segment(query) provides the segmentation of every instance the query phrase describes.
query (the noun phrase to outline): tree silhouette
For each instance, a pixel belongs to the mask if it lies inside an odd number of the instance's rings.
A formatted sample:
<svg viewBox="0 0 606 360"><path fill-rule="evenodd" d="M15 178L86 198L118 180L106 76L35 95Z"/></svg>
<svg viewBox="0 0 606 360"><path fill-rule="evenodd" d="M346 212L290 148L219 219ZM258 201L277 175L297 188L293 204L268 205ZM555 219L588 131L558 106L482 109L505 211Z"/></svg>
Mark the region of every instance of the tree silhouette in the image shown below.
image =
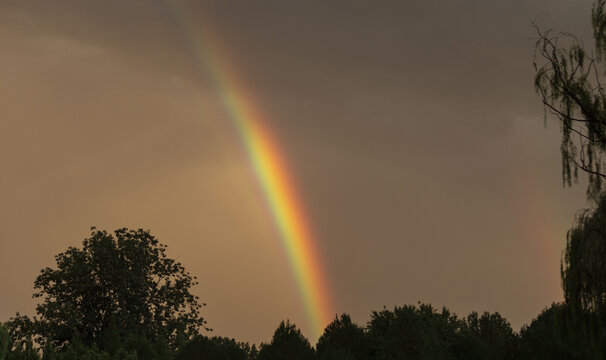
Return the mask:
<svg viewBox="0 0 606 360"><path fill-rule="evenodd" d="M577 340L573 342L586 350L581 357L598 354L602 357L606 356L606 228L606 197L602 196L599 200L596 209L586 210L578 215L575 225L568 231L561 272L565 303L563 310L566 316L564 323L567 336Z"/></svg>
<svg viewBox="0 0 606 360"><path fill-rule="evenodd" d="M606 93L602 83L605 72L606 40L606 0L599 0L594 3L592 11L593 36L595 52L586 50L580 40L570 34L562 33L552 35L551 31L542 32L537 26L538 35L534 65L536 70L535 89L539 93L546 108L560 120L562 137L561 149L564 181L568 186L577 177L579 169L587 173L589 177L587 197L595 202L596 208L581 212L567 235L567 242L562 263L561 273L565 302L561 307L553 307L540 316L522 335L526 337L523 348L526 353L530 353L529 349L545 347L541 341L533 340L532 345L528 345L528 339L544 339L539 335L548 328L542 324L550 322L563 329L555 336L562 339L561 343L552 344L551 349L558 349L556 355L562 358L603 358L606 354L606 285L606 194L603 190L603 181L606 177Z"/></svg>
<svg viewBox="0 0 606 360"><path fill-rule="evenodd" d="M250 360L255 354L255 347L251 348L247 343L239 343L232 339L221 337L216 337L210 338L198 335L182 347L178 352L175 359L178 360L197 360L201 359L208 360Z"/></svg>
<svg viewBox="0 0 606 360"><path fill-rule="evenodd" d="M536 71L535 87L546 109L560 120L562 137L561 149L564 183L570 186L572 179L577 180L579 168L590 176L587 191L588 198L598 198L602 188L602 182L606 176L604 157L606 150L606 93L602 84L606 51L606 23L605 0L598 0L593 6L592 21L595 52L586 50L580 40L568 33L558 33L554 36L552 31L542 31L536 26L538 36L533 64Z"/></svg>
<svg viewBox="0 0 606 360"><path fill-rule="evenodd" d="M456 342L456 335L461 322L444 307L440 313L430 305L421 304L417 307L409 305L401 307L396 307L393 311L387 310L372 313L372 318L368 326L368 330L373 342L373 356L378 359L448 359Z"/></svg>
<svg viewBox="0 0 606 360"><path fill-rule="evenodd" d="M9 346L11 343L10 337L7 329L1 322L0 324L0 360L4 360L7 354L8 354Z"/></svg>
<svg viewBox="0 0 606 360"><path fill-rule="evenodd" d="M552 304L550 307L545 309L528 325L521 328L520 335L520 347L519 358L526 360L569 360L591 358L600 358L598 357L585 357L581 355L583 345L575 340L582 340L583 334L575 334L576 330L571 324L570 317L567 308L565 304Z"/></svg>
<svg viewBox="0 0 606 360"><path fill-rule="evenodd" d="M35 360L39 359L38 350L34 346L32 338L32 331L33 323L27 316L21 316L18 312L16 316L3 325L8 329L9 341L7 349L8 349L7 360Z"/></svg>
<svg viewBox="0 0 606 360"><path fill-rule="evenodd" d="M587 210L581 213L577 218L575 226L569 230L562 265L562 282L566 303L575 308L582 311L599 312L606 312L606 202L606 198L602 198L595 210Z"/></svg>
<svg viewBox="0 0 606 360"><path fill-rule="evenodd" d="M369 337L362 328L351 321L351 317L347 314L342 314L340 318L336 317L325 329L323 335L320 337L316 346L317 356L319 360L344 359L359 360L368 359L370 354L370 346Z"/></svg>
<svg viewBox="0 0 606 360"><path fill-rule="evenodd" d="M507 320L498 313L492 313L484 312L481 316L476 312L472 312L460 323L459 339L457 343L455 352L458 359L496 359L513 359L517 347L518 339Z"/></svg>
<svg viewBox="0 0 606 360"><path fill-rule="evenodd" d="M262 344L257 357L258 360L311 360L315 358L315 353L308 340L303 336L298 328L287 320L286 322L282 321L276 330L269 344Z"/></svg>
<svg viewBox="0 0 606 360"><path fill-rule="evenodd" d="M28 340L17 342L17 344L13 346L12 350L10 350L6 359L9 360L40 360L38 349L35 348L33 342Z"/></svg>
<svg viewBox="0 0 606 360"><path fill-rule="evenodd" d="M122 229L116 230L113 235L105 231L99 231L93 228L90 237L84 240L81 248L71 247L56 256L56 268L44 268L35 281L35 287L38 291L34 296L43 300L36 308L38 317L33 320L18 316L11 321L11 327L22 338L32 334L42 347L60 348L77 338L86 345L98 344L101 348L108 347L112 332L120 331L154 342L163 342L173 347L198 333L198 328L204 325L197 297L191 294L190 289L196 282L180 263L167 257L165 247L147 231Z"/></svg>

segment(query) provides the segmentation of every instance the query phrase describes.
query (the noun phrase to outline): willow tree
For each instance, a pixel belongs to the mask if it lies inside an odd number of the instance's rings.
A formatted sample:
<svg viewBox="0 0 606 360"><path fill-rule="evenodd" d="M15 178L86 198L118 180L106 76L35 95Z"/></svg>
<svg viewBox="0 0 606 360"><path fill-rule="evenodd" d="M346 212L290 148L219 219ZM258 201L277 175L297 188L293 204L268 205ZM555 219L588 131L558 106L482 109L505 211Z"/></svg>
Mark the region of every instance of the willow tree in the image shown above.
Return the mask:
<svg viewBox="0 0 606 360"><path fill-rule="evenodd" d="M535 88L541 98L546 110L554 115L560 121L562 137L561 141L562 173L564 184L569 186L578 179L579 170L588 174L587 197L596 200L602 195L603 182L606 176L606 94L603 84L603 78L606 73L606 23L605 0L599 0L593 5L592 16L594 47L588 50L579 39L569 33L544 31L536 27L538 33L533 64L536 71Z"/></svg>
<svg viewBox="0 0 606 360"><path fill-rule="evenodd" d="M567 241L562 267L562 283L566 302L575 308L587 312L606 312L606 198L602 197L596 209L586 210L579 215L573 228L568 232Z"/></svg>
<svg viewBox="0 0 606 360"><path fill-rule="evenodd" d="M603 185L606 178L606 93L603 83L606 72L606 0L597 0L592 9L593 46L588 48L575 36L563 32L543 31L537 27L537 38L534 62L536 72L535 87L546 109L558 119L561 126L561 139L562 173L564 184L569 186L578 179L579 171L588 174L587 198L593 201L595 207L580 214L568 235L561 268L562 282L566 303L574 310L603 319L606 312L606 192Z"/></svg>

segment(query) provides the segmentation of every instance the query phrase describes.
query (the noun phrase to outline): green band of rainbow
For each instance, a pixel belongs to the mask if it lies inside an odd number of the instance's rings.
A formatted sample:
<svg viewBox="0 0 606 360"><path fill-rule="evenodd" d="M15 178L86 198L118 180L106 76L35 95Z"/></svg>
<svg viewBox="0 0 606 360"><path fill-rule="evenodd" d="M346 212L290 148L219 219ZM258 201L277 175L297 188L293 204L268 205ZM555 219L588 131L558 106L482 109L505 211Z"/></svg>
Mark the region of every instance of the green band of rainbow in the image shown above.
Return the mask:
<svg viewBox="0 0 606 360"><path fill-rule="evenodd" d="M232 122L244 146L257 178L265 196L291 266L305 307L313 339L318 339L333 316L330 293L326 281L318 250L305 212L283 152L264 120L264 116L246 89L245 83L235 71L235 67L229 65L228 59L221 50L215 36L210 36L208 26L204 27L187 20L185 13L171 2L166 3L189 39L197 64L203 67L202 71L208 72L211 76Z"/></svg>

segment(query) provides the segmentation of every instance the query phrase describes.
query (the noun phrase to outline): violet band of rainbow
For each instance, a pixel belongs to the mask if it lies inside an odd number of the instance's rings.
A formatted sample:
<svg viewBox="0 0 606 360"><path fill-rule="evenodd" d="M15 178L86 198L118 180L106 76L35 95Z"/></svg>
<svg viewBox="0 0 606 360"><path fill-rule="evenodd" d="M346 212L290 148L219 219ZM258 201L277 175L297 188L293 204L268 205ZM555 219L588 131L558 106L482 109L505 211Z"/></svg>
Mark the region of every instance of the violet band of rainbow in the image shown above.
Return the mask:
<svg viewBox="0 0 606 360"><path fill-rule="evenodd" d="M165 0L165 4L184 33L191 47L190 51L199 70L209 74L241 142L261 188L271 213L296 281L312 334L312 338L317 340L333 316L331 296L317 243L290 170L283 150L267 124L264 115L253 98L243 77L238 74L220 46L216 36L210 33L209 25L192 22L183 9L174 1Z"/></svg>

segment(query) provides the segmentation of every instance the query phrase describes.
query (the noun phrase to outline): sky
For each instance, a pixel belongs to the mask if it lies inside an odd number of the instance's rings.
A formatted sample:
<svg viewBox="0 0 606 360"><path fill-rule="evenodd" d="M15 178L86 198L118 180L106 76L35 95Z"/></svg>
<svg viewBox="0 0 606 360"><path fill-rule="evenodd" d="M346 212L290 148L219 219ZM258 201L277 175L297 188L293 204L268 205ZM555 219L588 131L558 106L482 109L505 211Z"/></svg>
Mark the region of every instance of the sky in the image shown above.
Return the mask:
<svg viewBox="0 0 606 360"><path fill-rule="evenodd" d="M193 290L207 305L202 312L214 334L256 343L268 341L281 320L290 319L310 338L312 331L291 266L268 204L213 75L218 71L205 61L200 32L218 46L217 60L231 65L243 87L233 87L234 92L256 106L279 144L312 230L334 314L347 313L361 325L370 320L371 311L425 301L464 316L473 311L496 311L506 317L516 331L553 302L561 301L560 260L566 233L579 209L586 207L584 180L571 188L562 187L559 128L555 119L544 120L542 107L533 87L534 28L531 23L576 33L590 45L590 1L314 1L296 2L272 1L70 0L3 0L0 9L0 322L17 313L34 315L33 282L41 268L54 265L54 256L88 237L91 226L111 230L123 227L149 229L200 282Z"/></svg>

